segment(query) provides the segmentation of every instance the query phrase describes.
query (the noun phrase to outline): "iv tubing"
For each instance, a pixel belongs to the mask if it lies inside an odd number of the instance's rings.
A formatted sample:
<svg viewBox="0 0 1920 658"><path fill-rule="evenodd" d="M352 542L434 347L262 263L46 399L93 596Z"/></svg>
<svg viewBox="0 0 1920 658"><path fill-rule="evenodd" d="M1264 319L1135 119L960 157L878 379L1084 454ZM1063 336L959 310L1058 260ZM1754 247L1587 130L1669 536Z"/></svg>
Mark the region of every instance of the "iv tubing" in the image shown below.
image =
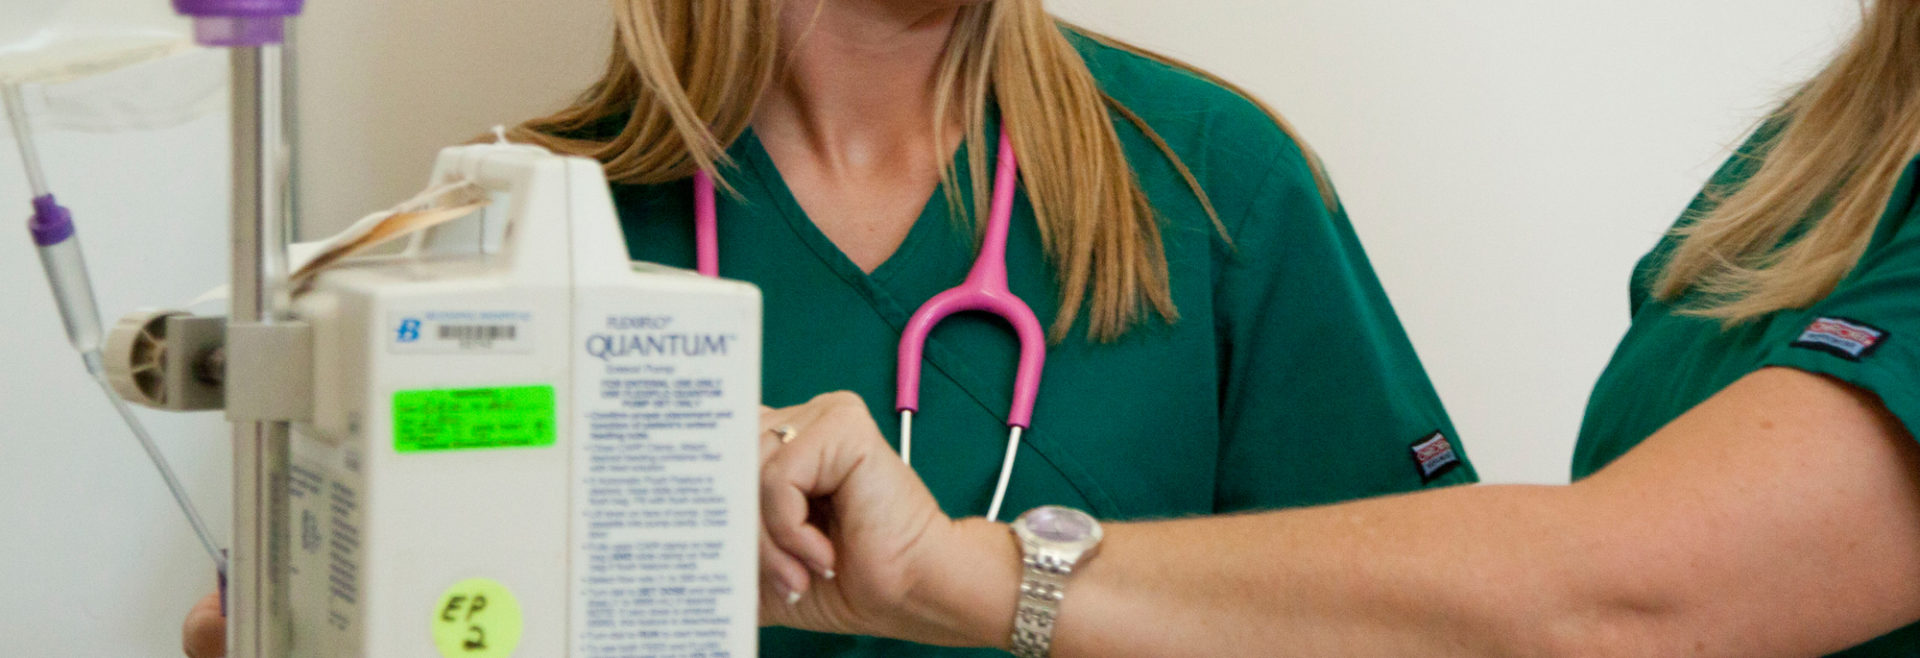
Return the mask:
<svg viewBox="0 0 1920 658"><path fill-rule="evenodd" d="M121 396L114 392L106 378L100 348L100 323L87 272L77 241L70 228L41 235L36 227L36 245L71 343L80 354L88 372L135 435L222 576L226 575L226 560L180 481L149 433ZM56 213L62 225L70 226L70 215L53 201L45 181L18 86L7 84L0 86L19 151L24 162L35 200L36 220Z"/></svg>
<svg viewBox="0 0 1920 658"><path fill-rule="evenodd" d="M123 398L114 391L98 366L101 358L97 351L83 355L94 379L121 417L132 430L155 467L159 472L178 506L187 518L201 544L215 564L220 576L225 577L227 568L225 558L181 483L151 436Z"/></svg>
<svg viewBox="0 0 1920 658"><path fill-rule="evenodd" d="M26 118L25 105L18 84L10 83L0 86L0 96L4 96L4 102L9 115L18 150L24 162L32 196L36 198L48 196L49 192Z"/></svg>

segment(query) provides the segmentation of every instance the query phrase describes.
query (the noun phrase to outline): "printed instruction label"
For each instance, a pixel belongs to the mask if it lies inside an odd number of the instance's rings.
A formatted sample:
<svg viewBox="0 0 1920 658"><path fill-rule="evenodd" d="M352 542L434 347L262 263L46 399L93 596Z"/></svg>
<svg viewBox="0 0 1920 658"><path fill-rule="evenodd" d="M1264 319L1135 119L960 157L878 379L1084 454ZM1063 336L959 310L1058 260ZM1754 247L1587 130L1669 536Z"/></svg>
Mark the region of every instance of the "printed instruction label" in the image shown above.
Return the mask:
<svg viewBox="0 0 1920 658"><path fill-rule="evenodd" d="M573 629L575 655L592 657L751 658L757 638L758 313L741 312L746 298L681 304L678 313L643 316L581 312L576 343L576 461Z"/></svg>
<svg viewBox="0 0 1920 658"><path fill-rule="evenodd" d="M398 354L441 354L530 353L533 349L534 316L531 312L507 310L432 310L413 312L397 312L390 314L386 343L390 352Z"/></svg>
<svg viewBox="0 0 1920 658"><path fill-rule="evenodd" d="M363 508L358 450L327 442L297 427L293 431L288 479L290 521L288 531L290 562L289 577L293 615L305 624L289 655L313 655L322 647L349 646L359 637L362 551L361 512Z"/></svg>
<svg viewBox="0 0 1920 658"><path fill-rule="evenodd" d="M399 391L393 395L393 414L395 449L402 453L460 450L552 446L556 439L555 393L552 385L444 390Z"/></svg>

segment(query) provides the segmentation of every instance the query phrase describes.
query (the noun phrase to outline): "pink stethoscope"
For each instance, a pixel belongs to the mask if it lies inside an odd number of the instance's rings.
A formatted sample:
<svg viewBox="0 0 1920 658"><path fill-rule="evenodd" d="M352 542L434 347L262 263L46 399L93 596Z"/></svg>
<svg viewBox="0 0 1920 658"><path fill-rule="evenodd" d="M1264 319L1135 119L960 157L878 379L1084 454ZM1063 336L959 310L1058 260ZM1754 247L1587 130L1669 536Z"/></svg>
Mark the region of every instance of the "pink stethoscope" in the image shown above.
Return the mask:
<svg viewBox="0 0 1920 658"><path fill-rule="evenodd" d="M951 315L963 312L983 312L999 316L1011 325L1021 344L1011 406L1008 415L1009 439L986 518L997 521L1014 465L1021 433L1030 427L1045 358L1046 340L1040 324L1031 308L1009 290L1007 282L1006 248L1019 168L1008 134L1000 133L997 166L988 222L979 254L964 282L933 297L912 315L899 342L896 408L901 415L900 455L911 466L912 420L919 407L919 387L925 344L933 327ZM701 275L718 276L717 209L714 181L704 170L694 174L696 266Z"/></svg>

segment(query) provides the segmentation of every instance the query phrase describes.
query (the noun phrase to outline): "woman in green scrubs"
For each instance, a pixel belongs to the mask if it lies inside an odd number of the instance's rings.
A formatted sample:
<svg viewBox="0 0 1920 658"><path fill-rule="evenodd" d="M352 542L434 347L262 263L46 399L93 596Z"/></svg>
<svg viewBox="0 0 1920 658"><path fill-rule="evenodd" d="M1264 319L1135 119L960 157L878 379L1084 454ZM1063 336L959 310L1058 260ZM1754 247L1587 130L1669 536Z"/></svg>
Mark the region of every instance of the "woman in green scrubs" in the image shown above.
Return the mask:
<svg viewBox="0 0 1920 658"><path fill-rule="evenodd" d="M765 302L764 403L784 408L832 391L854 391L869 422L898 440L893 404L898 340L910 314L933 295L963 281L976 254L975 202L1003 124L1020 154L1022 183L1007 250L1009 284L1053 332L1031 430L1023 436L1006 498L1007 510L1067 504L1114 519L1188 517L1326 503L1474 481L1471 467L1344 214L1309 154L1264 107L1201 72L1057 24L1037 0L709 0L630 0L614 4L620 34L607 74L570 109L530 124L517 138L604 160L634 259L691 267L694 261L692 172L703 168L719 179L719 273L760 286ZM940 324L928 341L913 461L947 515L984 513L1001 465L1018 344L996 318L966 314ZM763 634L762 653L771 656L980 655L867 637L774 629ZM188 624L190 654L216 655L220 633L217 602L209 600ZM1451 447L1445 458L1418 460L1414 444Z"/></svg>
<svg viewBox="0 0 1920 658"><path fill-rule="evenodd" d="M1580 435L1570 487L1464 487L1319 508L1209 519L1108 525L1097 553L1074 565L1052 634L1051 654L1062 657L1351 655L1920 656L1920 358L1920 117L1920 2L1879 0L1852 46L1769 120L1718 174L1674 230L1640 265L1631 285L1632 326L1596 387ZM795 604L764 603L763 616L776 623L968 646L1009 647L1023 575L1022 550L1004 525L942 516L911 473L889 458L874 429L832 399L771 414L766 422L791 425L799 437L789 445L769 440L763 480L770 563L799 560L836 573L809 581ZM831 502L829 516L793 512L809 500ZM1338 372L1301 373L1335 380Z"/></svg>
<svg viewBox="0 0 1920 658"><path fill-rule="evenodd" d="M1035 310L1042 325L1064 330L1049 347L1031 432L1022 438L1006 498L1007 513L1045 504L1071 505L1115 520L1180 517L1319 504L1474 481L1473 471L1455 444L1454 461L1419 463L1409 446L1454 432L1344 215L1323 196L1310 156L1259 106L1204 76L1073 32L1064 33L1073 55L1084 60L1098 89L1136 118L1107 117L1158 226L1176 319L1144 320L1110 341L1094 335L1090 313L1062 326L1062 276L1025 194L1017 205L1008 246L1009 287ZM975 226L930 185L914 195L909 212L875 217L903 231L890 256L845 245L834 229L846 207L815 199L834 192L799 137L812 129L784 125L778 110L765 110L726 149L720 177L733 188L719 200L720 274L759 285L765 299L765 404L784 408L832 391L852 391L892 445L899 439L894 406L897 344L910 315L929 298L964 280L976 254ZM1004 322L970 313L940 324L929 341L915 426L915 466L947 515L984 515L1002 462L1018 344ZM615 184L614 193L634 259L692 267L692 187L685 179L652 184ZM995 653L917 646L895 640L770 628L762 637L763 656L945 656ZM972 191L971 151L994 148L992 141L966 140L951 155L951 190ZM805 44L831 43L856 3L826 4ZM827 93L788 87L812 82L804 63L794 79L774 82L769 99ZM615 114L586 130L603 139L631 119ZM1023 187L1035 190L1042 171L1023 150ZM982 134L996 135L1003 115L989 103ZM1190 171L1206 200L1196 193L1154 136ZM906 121L923 130L929 111L906 112ZM1066 128L1049 120L1024 126L1039 132ZM929 162L914 178L932 181L939 165ZM952 10L931 15L952 22Z"/></svg>

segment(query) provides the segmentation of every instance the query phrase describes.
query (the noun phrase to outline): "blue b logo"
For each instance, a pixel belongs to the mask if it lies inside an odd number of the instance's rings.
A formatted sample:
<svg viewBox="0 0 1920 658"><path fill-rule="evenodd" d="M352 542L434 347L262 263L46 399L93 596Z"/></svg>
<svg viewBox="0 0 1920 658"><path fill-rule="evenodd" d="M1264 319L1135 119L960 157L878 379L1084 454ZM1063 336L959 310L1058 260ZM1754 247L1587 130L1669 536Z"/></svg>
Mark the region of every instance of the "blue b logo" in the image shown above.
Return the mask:
<svg viewBox="0 0 1920 658"><path fill-rule="evenodd" d="M421 322L417 319L413 319L409 318L402 321L399 328L397 338L398 342L405 343L416 342L420 337Z"/></svg>

